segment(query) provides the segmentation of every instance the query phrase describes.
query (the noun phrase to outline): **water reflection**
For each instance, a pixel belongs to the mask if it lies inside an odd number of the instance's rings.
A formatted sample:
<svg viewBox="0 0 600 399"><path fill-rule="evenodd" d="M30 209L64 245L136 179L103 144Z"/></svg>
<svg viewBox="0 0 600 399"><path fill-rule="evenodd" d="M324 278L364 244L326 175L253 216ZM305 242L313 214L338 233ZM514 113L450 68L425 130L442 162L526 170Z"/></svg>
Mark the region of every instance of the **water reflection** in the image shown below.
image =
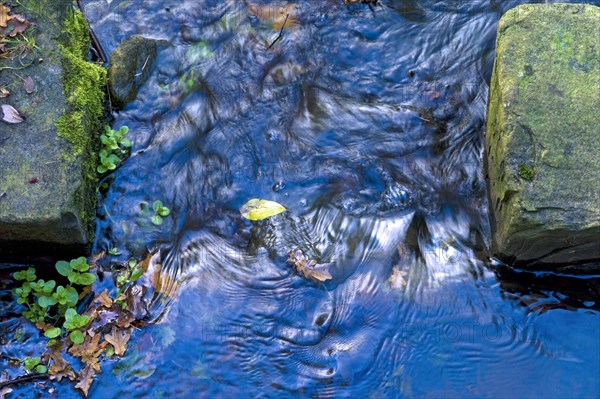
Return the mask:
<svg viewBox="0 0 600 399"><path fill-rule="evenodd" d="M134 146L132 156L113 175L110 187L101 200L95 249L117 244L129 256L141 256L149 247L160 249L165 287L154 299L152 311L156 324L135 333L126 359L107 365L90 393L92 397L456 397L534 397L597 396L600 350L598 339L598 278L578 279L518 273L488 261L489 230L481 157L486 101L493 58L496 23L502 13L520 2L385 1L373 11L358 5L347 11L342 1L294 2L293 23L283 29L281 39L268 48L280 32L279 3L273 12L276 20L260 11L268 2L216 1L135 0L125 1L86 0L84 9L107 53L133 33L170 41L159 55L157 66L135 100L115 115L115 126L129 125ZM291 211L257 224L241 219L238 208L252 196L280 202ZM299 248L329 270L333 278L323 283L304 279L285 261L291 248ZM140 211L140 204L160 199L172 210L162 227L154 227ZM56 387L60 397L75 396L68 384Z"/></svg>

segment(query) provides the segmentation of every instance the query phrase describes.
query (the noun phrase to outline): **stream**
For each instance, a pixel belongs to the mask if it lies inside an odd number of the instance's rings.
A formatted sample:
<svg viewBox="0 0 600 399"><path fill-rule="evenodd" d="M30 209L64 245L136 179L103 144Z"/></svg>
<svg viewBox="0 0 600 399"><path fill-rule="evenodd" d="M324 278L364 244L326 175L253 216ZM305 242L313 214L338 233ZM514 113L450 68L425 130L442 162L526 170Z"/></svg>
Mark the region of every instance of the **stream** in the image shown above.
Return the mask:
<svg viewBox="0 0 600 399"><path fill-rule="evenodd" d="M367 5L345 6L342 0L280 2L228 0L83 0L84 12L107 55L134 33L168 41L136 99L114 115L113 127L129 126L133 154L102 183L94 252L118 246L122 262L150 251L161 251L163 290L150 307L153 323L133 333L125 359L105 363L89 393L91 398L289 398L300 397L323 398L555 398L600 397L600 277L517 271L489 257L490 231L483 157L485 118L489 84L493 66L497 22L504 12L526 1L383 0L371 11ZM17 330L27 338L20 345L36 354L44 345L35 328L27 328L7 304L0 313L1 342L11 342ZM287 263L288 251L296 248L328 269L333 279L322 282L306 279ZM257 223L242 218L238 209L251 198L265 198L283 204L289 211ZM161 226L151 225L140 207L159 199L172 211ZM81 395L68 382L54 384L54 398L77 398ZM31 385L19 387L10 398L49 397ZM3 273L0 297L5 305L13 299ZM289 15L281 31L281 13Z"/></svg>

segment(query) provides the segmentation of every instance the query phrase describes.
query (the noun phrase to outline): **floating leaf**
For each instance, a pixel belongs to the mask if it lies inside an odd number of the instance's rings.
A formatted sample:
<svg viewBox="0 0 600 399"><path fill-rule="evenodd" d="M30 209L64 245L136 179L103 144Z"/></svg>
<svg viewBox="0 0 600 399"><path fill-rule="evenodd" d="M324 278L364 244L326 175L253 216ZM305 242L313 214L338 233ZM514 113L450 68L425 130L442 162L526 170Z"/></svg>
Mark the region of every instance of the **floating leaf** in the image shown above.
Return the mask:
<svg viewBox="0 0 600 399"><path fill-rule="evenodd" d="M287 210L287 209L277 202L255 198L250 200L240 208L240 212L244 218L252 221L256 221L263 220L267 218L281 213Z"/></svg>
<svg viewBox="0 0 600 399"><path fill-rule="evenodd" d="M113 302L112 298L108 295L108 290L105 290L95 298L94 301L99 303L103 306L107 308L109 308L112 306Z"/></svg>
<svg viewBox="0 0 600 399"><path fill-rule="evenodd" d="M24 360L24 367L26 370L30 370L37 366L41 362L41 358L39 357L32 358L28 357Z"/></svg>
<svg viewBox="0 0 600 399"><path fill-rule="evenodd" d="M124 354L127 348L127 344L130 338L130 333L127 331L113 326L111 334L106 334L104 338L109 343L113 345L115 349L115 354L121 356Z"/></svg>
<svg viewBox="0 0 600 399"><path fill-rule="evenodd" d="M49 356L52 361L48 371L51 376L50 379L60 381L65 377L69 378L72 382L76 378L76 374L68 362L65 361L60 352L55 351L49 354Z"/></svg>
<svg viewBox="0 0 600 399"><path fill-rule="evenodd" d="M10 105L6 104L2 104L0 106L3 115L2 118L3 121L8 123L15 124L23 122L25 119L15 108Z"/></svg>
<svg viewBox="0 0 600 399"><path fill-rule="evenodd" d="M94 380L96 373L91 365L86 365L79 374L78 379L79 380L75 387L81 390L85 397L87 395L89 390Z"/></svg>
<svg viewBox="0 0 600 399"><path fill-rule="evenodd" d="M332 279L332 275L328 271L324 269L318 269L314 266L318 263L313 259L309 260L309 258L299 249L294 249L288 252L288 258L287 262L294 265L297 271L303 274L306 279L313 278L317 280L323 282Z"/></svg>

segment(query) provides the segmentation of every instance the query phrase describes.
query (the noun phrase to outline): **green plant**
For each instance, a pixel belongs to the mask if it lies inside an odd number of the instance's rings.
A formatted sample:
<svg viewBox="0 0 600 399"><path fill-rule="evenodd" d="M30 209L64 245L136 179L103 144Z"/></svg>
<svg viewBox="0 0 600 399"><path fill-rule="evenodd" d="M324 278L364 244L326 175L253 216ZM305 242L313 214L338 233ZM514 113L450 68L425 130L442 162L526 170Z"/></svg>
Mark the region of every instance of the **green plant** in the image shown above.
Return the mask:
<svg viewBox="0 0 600 399"><path fill-rule="evenodd" d="M154 215L152 215L151 220L154 225L162 225L163 221L163 217L169 216L170 212L169 208L165 207L161 201L157 200L158 201L154 201L153 205Z"/></svg>
<svg viewBox="0 0 600 399"><path fill-rule="evenodd" d="M84 339L83 333L79 330L88 324L90 320L89 316L77 314L76 309L70 308L66 310L64 317L65 319L63 326L68 333L69 331L69 337L73 343L78 344L83 343Z"/></svg>
<svg viewBox="0 0 600 399"><path fill-rule="evenodd" d="M13 277L19 281L23 281L22 287L15 288L14 292L18 297L17 302L26 306L27 310L22 313L27 319L33 322L56 322L63 318L68 310L76 306L79 300L79 293L74 285L86 286L93 284L96 280L96 276L88 271L90 267L84 257L80 257L69 262L63 261L57 262L55 266L57 271L71 282L65 286L57 285L55 280L46 281L42 279L35 281L37 277L33 267L14 273ZM62 332L59 328L55 327L47 330L45 336L52 339L58 337Z"/></svg>
<svg viewBox="0 0 600 399"><path fill-rule="evenodd" d="M126 286L131 282L135 282L140 279L144 272L144 270L142 267L138 267L138 262L134 259L130 259L127 264L127 267L118 274L116 278L117 288L117 292L116 296L117 300L115 302L125 309L126 303L119 299L125 290Z"/></svg>
<svg viewBox="0 0 600 399"><path fill-rule="evenodd" d="M105 127L105 132L100 137L102 148L99 152L100 163L97 168L97 172L102 174L116 169L119 163L122 161L121 156L126 155L129 151L132 145L131 141L124 137L128 132L129 130L127 126L123 126L117 131L110 128L107 124Z"/></svg>
<svg viewBox="0 0 600 399"><path fill-rule="evenodd" d="M122 254L121 253L118 248L114 247L108 249L108 254L113 256L117 256Z"/></svg>
<svg viewBox="0 0 600 399"><path fill-rule="evenodd" d="M35 369L36 372L41 373L46 373L47 371L47 366L39 363L41 363L41 359L40 357L30 358L32 357L28 357L23 360L23 362L24 368L29 371L30 370Z"/></svg>
<svg viewBox="0 0 600 399"><path fill-rule="evenodd" d="M533 179L535 175L535 171L530 167L524 164L520 164L522 165L519 165L519 171L518 169L519 176L526 180L531 180Z"/></svg>

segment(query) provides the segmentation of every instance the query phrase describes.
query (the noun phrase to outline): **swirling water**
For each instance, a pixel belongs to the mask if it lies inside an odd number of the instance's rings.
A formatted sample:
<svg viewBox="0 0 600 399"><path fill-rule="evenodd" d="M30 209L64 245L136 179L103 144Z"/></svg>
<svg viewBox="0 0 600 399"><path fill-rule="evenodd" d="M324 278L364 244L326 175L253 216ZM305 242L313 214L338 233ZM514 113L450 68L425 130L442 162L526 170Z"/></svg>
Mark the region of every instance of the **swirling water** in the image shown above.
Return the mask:
<svg viewBox="0 0 600 399"><path fill-rule="evenodd" d="M524 1L420 1L382 0L373 12L366 6L345 7L342 0L282 2L205 0L84 0L85 13L107 53L134 33L168 41L138 98L115 115L114 126L128 125L134 145L132 155L107 181L111 186L101 198L95 250L117 245L124 250L123 258L142 255L148 248L161 250L164 273L173 284L165 300L153 308L155 323L134 333L126 359L104 367L89 395L96 398L143 397L193 398L200 397L399 397L600 397L600 278L518 272L488 258L489 231L482 154L486 104L494 54L496 24L502 13ZM296 246L328 268L334 278L324 283L306 280L286 264L287 252ZM253 196L284 204L290 211L258 224L241 219L238 208ZM140 216L140 204L161 199L173 212L159 228ZM279 40L270 46L279 33L281 6L290 16ZM56 387L58 397L77 396L68 383Z"/></svg>

